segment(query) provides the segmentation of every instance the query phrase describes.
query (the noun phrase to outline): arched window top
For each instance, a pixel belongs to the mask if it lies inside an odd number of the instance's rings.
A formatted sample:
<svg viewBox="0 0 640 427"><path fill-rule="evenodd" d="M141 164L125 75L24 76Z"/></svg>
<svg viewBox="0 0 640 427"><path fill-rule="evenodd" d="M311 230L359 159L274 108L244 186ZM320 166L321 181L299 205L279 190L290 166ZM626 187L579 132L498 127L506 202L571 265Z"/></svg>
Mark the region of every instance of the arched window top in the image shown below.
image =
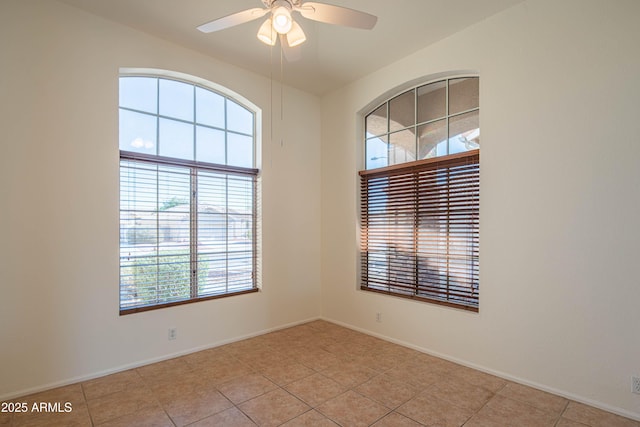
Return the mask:
<svg viewBox="0 0 640 427"><path fill-rule="evenodd" d="M255 167L256 113L229 96L208 87L200 82L187 81L181 74L180 79L170 76L131 73L120 75L119 96L120 101L119 108L120 127L119 146L121 151L215 164L251 168Z"/></svg>
<svg viewBox="0 0 640 427"><path fill-rule="evenodd" d="M365 169L372 169L478 149L480 142L479 115L479 76L457 76L442 79L417 86L402 93L386 101L365 116Z"/></svg>

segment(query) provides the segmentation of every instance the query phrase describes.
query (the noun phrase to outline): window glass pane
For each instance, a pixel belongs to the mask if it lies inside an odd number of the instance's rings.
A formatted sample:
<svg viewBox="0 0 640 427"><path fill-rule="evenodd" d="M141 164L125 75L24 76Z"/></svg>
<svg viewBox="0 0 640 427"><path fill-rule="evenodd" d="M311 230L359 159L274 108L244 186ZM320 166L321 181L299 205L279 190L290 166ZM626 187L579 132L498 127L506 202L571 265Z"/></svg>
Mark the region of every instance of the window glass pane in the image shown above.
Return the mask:
<svg viewBox="0 0 640 427"><path fill-rule="evenodd" d="M253 167L253 138L249 136L240 135L232 133L227 133L227 163L232 166L249 167Z"/></svg>
<svg viewBox="0 0 640 427"><path fill-rule="evenodd" d="M190 175L189 169L162 167L158 179L158 244L159 256L158 260L159 276L158 280L159 284L158 293L161 301L172 301L190 298Z"/></svg>
<svg viewBox="0 0 640 427"><path fill-rule="evenodd" d="M447 153L447 124L446 119L424 125L418 126L419 152L419 159L424 159L448 154Z"/></svg>
<svg viewBox="0 0 640 427"><path fill-rule="evenodd" d="M446 116L446 81L440 81L420 87L417 90L418 123L435 120Z"/></svg>
<svg viewBox="0 0 640 427"><path fill-rule="evenodd" d="M224 129L225 123L224 97L211 91L198 87L195 88L196 97L196 122L200 124L204 124Z"/></svg>
<svg viewBox="0 0 640 427"><path fill-rule="evenodd" d="M452 154L472 150L479 148L480 140L479 117L479 110L467 113L449 118L449 153Z"/></svg>
<svg viewBox="0 0 640 427"><path fill-rule="evenodd" d="M156 140L156 129L157 121L156 116L134 112L122 109L119 110L119 146L120 150L136 152L148 154L156 154L157 147Z"/></svg>
<svg viewBox="0 0 640 427"><path fill-rule="evenodd" d="M189 168L168 167L162 166L158 175L158 210L157 214L158 222L158 244L161 256L171 260L174 264L164 266L164 272L174 278L176 283L189 283L190 222L190 172ZM178 296L182 291L182 287L174 289L169 288L170 284L166 283L167 291L171 296Z"/></svg>
<svg viewBox="0 0 640 427"><path fill-rule="evenodd" d="M250 111L230 100L227 100L227 129L230 130L250 135L253 135L253 115Z"/></svg>
<svg viewBox="0 0 640 427"><path fill-rule="evenodd" d="M160 79L159 88L159 114L165 116L190 121L194 121L194 86L186 83L164 79Z"/></svg>
<svg viewBox="0 0 640 427"><path fill-rule="evenodd" d="M370 169L388 166L388 137L385 135L380 137L375 137L367 139L366 144L366 169Z"/></svg>
<svg viewBox="0 0 640 427"><path fill-rule="evenodd" d="M252 214L253 208L253 198L252 189L253 183L251 179L242 177L228 177L228 208L230 213L238 215L243 215Z"/></svg>
<svg viewBox="0 0 640 427"><path fill-rule="evenodd" d="M161 156L177 158L181 159L194 160L193 125L169 119L160 119L159 124L159 155Z"/></svg>
<svg viewBox="0 0 640 427"><path fill-rule="evenodd" d="M207 272L203 278L199 278L199 286L202 291L209 294L226 292L227 224L227 177L223 174L208 172L198 172L198 260L199 268L205 268Z"/></svg>
<svg viewBox="0 0 640 427"><path fill-rule="evenodd" d="M415 124L415 91L411 90L392 99L389 103L389 112L390 118L389 123L390 131L400 130Z"/></svg>
<svg viewBox="0 0 640 427"><path fill-rule="evenodd" d="M389 156L389 165L397 164L416 160L416 155L415 151L416 147L416 139L412 129L394 133L389 135L390 147Z"/></svg>
<svg viewBox="0 0 640 427"><path fill-rule="evenodd" d="M201 295L210 295L223 294L228 292L227 281L227 256L226 252L210 252L200 252L198 258L198 269L203 272L203 278L198 281L198 290Z"/></svg>
<svg viewBox="0 0 640 427"><path fill-rule="evenodd" d="M227 197L227 176L222 173L199 171L198 174L198 201L201 208L200 210L216 213L226 213Z"/></svg>
<svg viewBox="0 0 640 427"><path fill-rule="evenodd" d="M152 113L157 113L157 89L158 79L146 77L121 77L119 81L119 106L139 110Z"/></svg>
<svg viewBox="0 0 640 427"><path fill-rule="evenodd" d="M388 124L387 107L387 103L385 103L370 114L366 117L366 121L365 125L366 129L367 137L372 136L382 135L388 133Z"/></svg>
<svg viewBox="0 0 640 427"><path fill-rule="evenodd" d="M479 107L479 78L475 77L471 78L467 78L453 79L449 81L449 114L454 114Z"/></svg>
<svg viewBox="0 0 640 427"><path fill-rule="evenodd" d="M200 126L196 126L196 160L209 163L221 164L225 164L225 159L226 155L225 150L225 131Z"/></svg>

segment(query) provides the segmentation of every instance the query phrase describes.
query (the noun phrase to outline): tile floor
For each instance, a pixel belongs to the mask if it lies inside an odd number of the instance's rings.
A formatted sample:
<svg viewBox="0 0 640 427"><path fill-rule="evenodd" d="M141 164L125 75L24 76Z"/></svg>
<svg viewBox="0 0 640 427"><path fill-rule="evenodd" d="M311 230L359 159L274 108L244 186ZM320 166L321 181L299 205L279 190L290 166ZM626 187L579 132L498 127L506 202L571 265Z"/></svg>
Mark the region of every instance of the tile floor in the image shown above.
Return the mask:
<svg viewBox="0 0 640 427"><path fill-rule="evenodd" d="M306 324L131 370L16 399L31 406L35 402L70 402L73 409L67 413L40 413L0 414L0 426L201 426L365 426L388 427L419 426L477 426L640 427L640 423L550 394L514 383L323 321L315 321Z"/></svg>

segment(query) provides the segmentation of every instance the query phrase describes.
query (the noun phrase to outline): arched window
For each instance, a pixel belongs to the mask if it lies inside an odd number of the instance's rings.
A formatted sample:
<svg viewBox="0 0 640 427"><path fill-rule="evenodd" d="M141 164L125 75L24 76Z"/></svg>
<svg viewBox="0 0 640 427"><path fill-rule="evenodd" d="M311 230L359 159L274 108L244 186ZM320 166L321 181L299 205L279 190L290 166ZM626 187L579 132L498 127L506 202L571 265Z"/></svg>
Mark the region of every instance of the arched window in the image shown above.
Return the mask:
<svg viewBox="0 0 640 427"><path fill-rule="evenodd" d="M120 79L119 104L120 188L120 313L125 314L179 304L257 291L257 200L256 137L256 113L230 97L200 84L153 75L121 75Z"/></svg>
<svg viewBox="0 0 640 427"><path fill-rule="evenodd" d="M410 89L385 102L365 116L365 170L361 171L361 289L432 302L478 311L479 293L479 156L480 138L479 115L479 77L465 76L439 80Z"/></svg>

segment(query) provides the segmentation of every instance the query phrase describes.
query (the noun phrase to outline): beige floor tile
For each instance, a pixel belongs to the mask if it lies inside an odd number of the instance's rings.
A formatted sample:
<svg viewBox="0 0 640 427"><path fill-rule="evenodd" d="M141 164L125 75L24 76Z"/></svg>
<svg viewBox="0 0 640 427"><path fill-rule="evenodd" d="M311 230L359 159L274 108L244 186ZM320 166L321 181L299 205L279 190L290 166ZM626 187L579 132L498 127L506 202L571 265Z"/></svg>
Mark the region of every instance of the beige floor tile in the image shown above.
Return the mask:
<svg viewBox="0 0 640 427"><path fill-rule="evenodd" d="M449 376L462 380L472 385L484 388L495 393L503 389L507 385L507 381L498 377L479 371L466 367L461 366L448 372Z"/></svg>
<svg viewBox="0 0 640 427"><path fill-rule="evenodd" d="M13 416L13 413L11 412L0 412L0 426L5 426L10 424L12 420Z"/></svg>
<svg viewBox="0 0 640 427"><path fill-rule="evenodd" d="M344 342L336 342L324 345L323 348L333 354L341 358L348 358L354 356L361 355L367 353L371 347L373 346L366 341L352 340Z"/></svg>
<svg viewBox="0 0 640 427"><path fill-rule="evenodd" d="M320 371L328 368L341 362L342 360L335 355L325 350L318 349L308 351L302 354L295 358L301 363L317 371Z"/></svg>
<svg viewBox="0 0 640 427"><path fill-rule="evenodd" d="M433 366L430 368L426 368L421 364L405 364L394 367L384 373L388 375L396 380L408 383L416 386L422 389L425 389L437 382L445 380L448 376L444 370L435 369Z"/></svg>
<svg viewBox="0 0 640 427"><path fill-rule="evenodd" d="M197 371L205 370L217 366L237 362L237 358L220 348L214 348L205 350L183 356L180 359L187 363L193 369Z"/></svg>
<svg viewBox="0 0 640 427"><path fill-rule="evenodd" d="M352 361L375 371L379 373L382 373L392 368L396 367L399 363L394 357L388 356L380 355L374 351L372 352L355 356L350 359Z"/></svg>
<svg viewBox="0 0 640 427"><path fill-rule="evenodd" d="M332 366L326 369L321 371L322 374L334 380L345 387L354 387L367 381L378 374L373 370L354 362L344 362Z"/></svg>
<svg viewBox="0 0 640 427"><path fill-rule="evenodd" d="M245 376L254 372L254 369L243 363L236 361L231 362L208 367L208 368L198 372L198 374L209 379L215 383L223 383L238 377Z"/></svg>
<svg viewBox="0 0 640 427"><path fill-rule="evenodd" d="M248 339L239 341L225 345L219 348L225 351L234 356L239 357L247 354L248 353L262 350L266 347L263 341L257 341L253 339Z"/></svg>
<svg viewBox="0 0 640 427"><path fill-rule="evenodd" d="M486 389L474 386L462 381L454 379L446 379L432 384L425 392L444 401L446 401L458 407L468 409L475 412L481 408L492 398L494 394Z"/></svg>
<svg viewBox="0 0 640 427"><path fill-rule="evenodd" d="M475 412L475 411L458 407L446 401L441 400L423 392L400 407L395 411L401 414L424 425L429 425L445 427L458 427L463 425Z"/></svg>
<svg viewBox="0 0 640 427"><path fill-rule="evenodd" d="M422 425L419 423L395 412L393 412L380 420L373 425L373 427L418 427Z"/></svg>
<svg viewBox="0 0 640 427"><path fill-rule="evenodd" d="M255 423L261 426L277 426L294 418L306 412L311 409L308 405L282 389L279 388L274 390L239 405L239 409L252 419Z"/></svg>
<svg viewBox="0 0 640 427"><path fill-rule="evenodd" d="M411 366L417 370L423 370L435 373L448 374L453 371L460 369L462 366L452 362L427 354L418 352L418 354L407 362L406 361L405 366Z"/></svg>
<svg viewBox="0 0 640 427"><path fill-rule="evenodd" d="M497 395L465 424L465 427L500 427L507 426L530 427L553 427L558 419L557 415L543 411L533 407L528 404Z"/></svg>
<svg viewBox="0 0 640 427"><path fill-rule="evenodd" d="M145 381L149 384L159 381L169 381L192 371L192 367L185 362L183 358L175 358L164 361L137 368L136 370Z"/></svg>
<svg viewBox="0 0 640 427"><path fill-rule="evenodd" d="M408 383L424 389L437 381L444 379L444 375L436 374L426 373L419 378L416 376L417 370L411 367L401 365L393 368L385 372L385 375L397 381ZM429 374L429 378L425 377Z"/></svg>
<svg viewBox="0 0 640 427"><path fill-rule="evenodd" d="M640 422L619 416L599 409L575 402L570 402L561 417L585 424L591 427L640 427Z"/></svg>
<svg viewBox="0 0 640 427"><path fill-rule="evenodd" d="M98 427L129 427L134 426L157 427L174 427L174 424L165 412L160 406L145 408L139 411L102 424Z"/></svg>
<svg viewBox="0 0 640 427"><path fill-rule="evenodd" d="M530 404L532 406L547 412L555 414L559 416L564 410L568 403L567 399L526 386L515 383L509 383L497 393L508 398Z"/></svg>
<svg viewBox="0 0 640 427"><path fill-rule="evenodd" d="M341 342L332 342L322 346L323 349L336 356L341 359L347 359L359 354L363 352L359 347L355 346L347 346Z"/></svg>
<svg viewBox="0 0 640 427"><path fill-rule="evenodd" d="M203 389L198 391L174 397L171 401L161 403L169 416L177 426L183 426L223 411L233 406L231 402L218 391L209 389Z"/></svg>
<svg viewBox="0 0 640 427"><path fill-rule="evenodd" d="M84 394L80 384L73 384L29 395L13 400L15 402L25 403L27 408L26 412L17 412L12 415L11 419L12 425L46 425L46 420L55 418L73 420L80 419L79 423L82 424L81 415L86 412L86 404ZM71 412L57 412L67 410L67 402L71 408Z"/></svg>
<svg viewBox="0 0 640 427"><path fill-rule="evenodd" d="M57 402L70 402L73 406L85 403L85 397L80 383L76 384L68 385L29 395L13 400L18 400L21 402L26 402L30 408L32 408L33 403L48 402L54 403Z"/></svg>
<svg viewBox="0 0 640 427"><path fill-rule="evenodd" d="M71 412L33 412L29 414L31 416L22 417L18 416L14 417L11 425L15 427L40 427L61 426L76 427L93 426L85 403L73 405Z"/></svg>
<svg viewBox="0 0 640 427"><path fill-rule="evenodd" d="M226 397L236 405L261 395L278 387L272 382L265 377L259 374L252 373L244 376L233 379L218 386L218 390Z"/></svg>
<svg viewBox="0 0 640 427"><path fill-rule="evenodd" d="M193 372L190 372L176 378L159 380L152 383L148 386L152 391L154 395L162 404L184 395L193 393L198 390L207 389L215 390L215 383L206 377Z"/></svg>
<svg viewBox="0 0 640 427"><path fill-rule="evenodd" d="M145 408L157 406L158 402L148 387L138 387L104 396L88 401L88 407L92 419L95 424L100 424L127 415L135 413Z"/></svg>
<svg viewBox="0 0 640 427"><path fill-rule="evenodd" d="M317 410L340 425L353 427L368 426L374 423L390 412L388 408L370 399L350 390L328 401L317 407Z"/></svg>
<svg viewBox="0 0 640 427"><path fill-rule="evenodd" d="M247 416L234 406L234 407L228 409L212 416L208 417L190 425L190 427L254 427L257 425L250 420Z"/></svg>
<svg viewBox="0 0 640 427"><path fill-rule="evenodd" d="M82 385L86 399L89 400L104 396L110 394L127 390L128 389L143 386L143 380L136 370L129 370L83 382Z"/></svg>
<svg viewBox="0 0 640 427"><path fill-rule="evenodd" d="M314 374L316 372L308 367L299 363L290 363L286 364L281 364L269 366L259 370L259 372L278 385L282 386L304 378Z"/></svg>
<svg viewBox="0 0 640 427"><path fill-rule="evenodd" d="M346 388L335 381L321 374L315 374L287 385L284 388L292 394L299 398L309 405L315 407L328 400L344 392Z"/></svg>
<svg viewBox="0 0 640 427"><path fill-rule="evenodd" d="M267 346L263 346L258 349L239 355L237 355L237 359L241 362L255 369L263 368L267 366L277 365L282 363L284 358L279 351Z"/></svg>
<svg viewBox="0 0 640 427"><path fill-rule="evenodd" d="M315 410L311 410L283 424L282 427L334 427L339 426L332 421L322 414Z"/></svg>
<svg viewBox="0 0 640 427"><path fill-rule="evenodd" d="M421 353L413 349L407 348L393 343L388 342L378 345L377 351L381 356L390 357L394 358L400 364L410 361Z"/></svg>
<svg viewBox="0 0 640 427"><path fill-rule="evenodd" d="M584 424L564 418L560 418L557 423L555 427L590 427L585 424Z"/></svg>
<svg viewBox="0 0 640 427"><path fill-rule="evenodd" d="M420 387L407 383L394 380L392 377L383 374L375 377L355 388L355 390L363 395L380 403L391 409L394 409L411 399L420 392Z"/></svg>

